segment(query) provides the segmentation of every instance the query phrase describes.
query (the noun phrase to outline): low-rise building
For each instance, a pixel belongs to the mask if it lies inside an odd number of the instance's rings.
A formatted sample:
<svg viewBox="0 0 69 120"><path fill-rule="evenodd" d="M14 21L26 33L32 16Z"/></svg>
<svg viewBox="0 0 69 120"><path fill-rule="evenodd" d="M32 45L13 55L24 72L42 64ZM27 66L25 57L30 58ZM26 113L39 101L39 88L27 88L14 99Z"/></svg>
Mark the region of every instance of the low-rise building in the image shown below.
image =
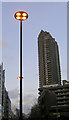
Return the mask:
<svg viewBox="0 0 69 120"><path fill-rule="evenodd" d="M56 97L56 102L57 100L56 105L57 106L51 106L50 110L50 114L51 116L49 117L57 116L58 117L62 117L60 116L65 117L65 116L68 117L69 120L69 82L65 80L63 80L63 85L59 85L51 86L53 85L49 86L44 86L43 88L39 88L39 92L40 90L39 94L41 95L42 91L46 89L47 89L55 93Z"/></svg>

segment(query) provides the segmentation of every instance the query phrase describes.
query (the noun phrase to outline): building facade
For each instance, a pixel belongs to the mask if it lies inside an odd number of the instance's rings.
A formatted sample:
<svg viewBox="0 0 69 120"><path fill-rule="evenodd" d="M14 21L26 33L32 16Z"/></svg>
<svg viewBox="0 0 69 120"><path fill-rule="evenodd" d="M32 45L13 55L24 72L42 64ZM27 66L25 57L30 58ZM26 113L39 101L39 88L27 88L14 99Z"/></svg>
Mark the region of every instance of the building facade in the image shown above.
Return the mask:
<svg viewBox="0 0 69 120"><path fill-rule="evenodd" d="M5 70L3 70L3 64L4 63L0 64L0 120L3 118L7 118L5 119L11 118L11 102L7 91L5 87Z"/></svg>
<svg viewBox="0 0 69 120"><path fill-rule="evenodd" d="M65 80L63 80L63 83L65 84L61 85L53 86L49 86L41 88L39 88L39 92L40 90L39 94L41 94L42 91L47 89L55 93L56 95L57 105L69 105L69 83L66 82L64 83Z"/></svg>
<svg viewBox="0 0 69 120"><path fill-rule="evenodd" d="M4 100L4 104L3 102L4 106L4 118L9 119L12 117L11 114L12 113L11 108L11 102L7 91L6 90L5 88Z"/></svg>
<svg viewBox="0 0 69 120"><path fill-rule="evenodd" d="M3 62L0 66L0 120L1 120L4 112L3 102L3 98L4 88L4 81L5 81L4 77L4 73L5 71L3 69Z"/></svg>
<svg viewBox="0 0 69 120"><path fill-rule="evenodd" d="M2 116L2 65L0 65L0 120L1 120Z"/></svg>
<svg viewBox="0 0 69 120"><path fill-rule="evenodd" d="M57 43L54 38L53 39L49 32L44 32L42 29L38 37L38 49L39 63L39 87L42 87L46 85L57 84L59 84L60 86L61 82L61 76L60 67L59 52Z"/></svg>
<svg viewBox="0 0 69 120"><path fill-rule="evenodd" d="M50 120L52 119L53 120L54 119L55 120L55 118L60 118L58 117L63 118L65 118L63 119L67 118L67 120L69 119L69 82L65 80L63 80L63 85L52 86L42 87L44 88L39 88L39 92L40 90L39 94L41 95L42 91L44 90L48 90L54 93L55 93L56 97L56 106L51 106L50 109L49 113L51 114L49 114Z"/></svg>

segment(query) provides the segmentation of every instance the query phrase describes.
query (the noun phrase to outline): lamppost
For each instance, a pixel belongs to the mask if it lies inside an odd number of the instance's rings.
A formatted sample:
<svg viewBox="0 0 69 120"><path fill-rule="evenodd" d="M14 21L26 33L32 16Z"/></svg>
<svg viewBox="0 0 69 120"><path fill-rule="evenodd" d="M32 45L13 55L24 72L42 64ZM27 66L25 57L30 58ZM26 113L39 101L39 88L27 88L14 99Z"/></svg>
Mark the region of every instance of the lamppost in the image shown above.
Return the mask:
<svg viewBox="0 0 69 120"><path fill-rule="evenodd" d="M22 120L22 78L23 80L22 73L22 21L26 20L28 18L28 14L26 12L22 11L17 11L19 12L16 12L14 16L16 18L14 19L20 20L20 76L17 78L20 79L20 120Z"/></svg>

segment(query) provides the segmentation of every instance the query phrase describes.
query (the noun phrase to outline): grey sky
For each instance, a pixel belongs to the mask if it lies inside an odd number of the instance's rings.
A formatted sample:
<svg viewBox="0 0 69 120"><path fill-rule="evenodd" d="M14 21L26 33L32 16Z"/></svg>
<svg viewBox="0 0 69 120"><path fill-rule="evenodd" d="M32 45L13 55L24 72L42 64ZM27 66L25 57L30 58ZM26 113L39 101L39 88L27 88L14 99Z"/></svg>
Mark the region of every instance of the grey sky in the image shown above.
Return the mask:
<svg viewBox="0 0 69 120"><path fill-rule="evenodd" d="M6 71L6 84L7 90L12 91L16 88L19 88L19 82L17 79L17 78L19 75L19 21L15 20L14 15L14 13L20 10L26 11L28 13L29 17L26 21L23 22L23 74L24 78L23 83L23 96L30 94L37 97L38 83L39 76L38 71L38 36L41 30L42 29L51 33L52 37L54 37L57 42L59 46L60 58L61 67L62 79L67 79L67 3L61 2L51 2L39 3L41 2L35 3L37 2L33 3L27 2L28 3L22 2L23 3L11 2L3 2L2 5L2 32L3 50L2 54L4 65L4 67Z"/></svg>
<svg viewBox="0 0 69 120"><path fill-rule="evenodd" d="M9 0L11 1L7 0L0 0L2 2L68 2L68 0Z"/></svg>

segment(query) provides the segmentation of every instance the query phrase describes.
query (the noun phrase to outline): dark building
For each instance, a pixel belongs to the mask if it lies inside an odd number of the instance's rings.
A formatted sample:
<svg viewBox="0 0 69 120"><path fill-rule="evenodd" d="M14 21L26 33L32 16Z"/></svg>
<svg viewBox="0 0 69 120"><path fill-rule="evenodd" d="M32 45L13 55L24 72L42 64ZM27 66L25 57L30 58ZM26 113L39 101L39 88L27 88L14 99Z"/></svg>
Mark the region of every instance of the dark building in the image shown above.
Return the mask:
<svg viewBox="0 0 69 120"><path fill-rule="evenodd" d="M52 37L49 32L48 32L41 30L41 31L38 37L38 48L39 62L39 86L40 88L46 85L59 84L60 86L61 82L61 78L60 65L59 56L59 52L57 43L53 37L52 39Z"/></svg>
<svg viewBox="0 0 69 120"><path fill-rule="evenodd" d="M0 120L3 118L10 119L11 117L11 111L12 113L11 108L11 101L9 97L8 93L5 87L5 70L3 70L3 64L4 63L0 64Z"/></svg>
<svg viewBox="0 0 69 120"><path fill-rule="evenodd" d="M57 105L69 105L69 83L67 81L65 82L65 80L63 80L63 82L64 84L63 85L57 85L57 86L50 86L49 87L47 86L47 87L39 88L39 91L40 91L39 94L41 95L42 92L43 92L43 90L47 90L47 89L53 92L56 94ZM65 83L64 82L65 82Z"/></svg>
<svg viewBox="0 0 69 120"><path fill-rule="evenodd" d="M54 119L55 120L55 118L64 118L64 119L61 120L63 120L66 118L67 119L69 119L69 82L65 80L63 80L63 85L51 86L47 87L49 86L41 88L39 88L40 93L39 91L39 93L41 97L41 92L42 94L43 90L48 90L55 93L56 97L56 102L57 100L56 105L57 106L51 106L49 112L49 116L50 120L52 119L53 120Z"/></svg>

